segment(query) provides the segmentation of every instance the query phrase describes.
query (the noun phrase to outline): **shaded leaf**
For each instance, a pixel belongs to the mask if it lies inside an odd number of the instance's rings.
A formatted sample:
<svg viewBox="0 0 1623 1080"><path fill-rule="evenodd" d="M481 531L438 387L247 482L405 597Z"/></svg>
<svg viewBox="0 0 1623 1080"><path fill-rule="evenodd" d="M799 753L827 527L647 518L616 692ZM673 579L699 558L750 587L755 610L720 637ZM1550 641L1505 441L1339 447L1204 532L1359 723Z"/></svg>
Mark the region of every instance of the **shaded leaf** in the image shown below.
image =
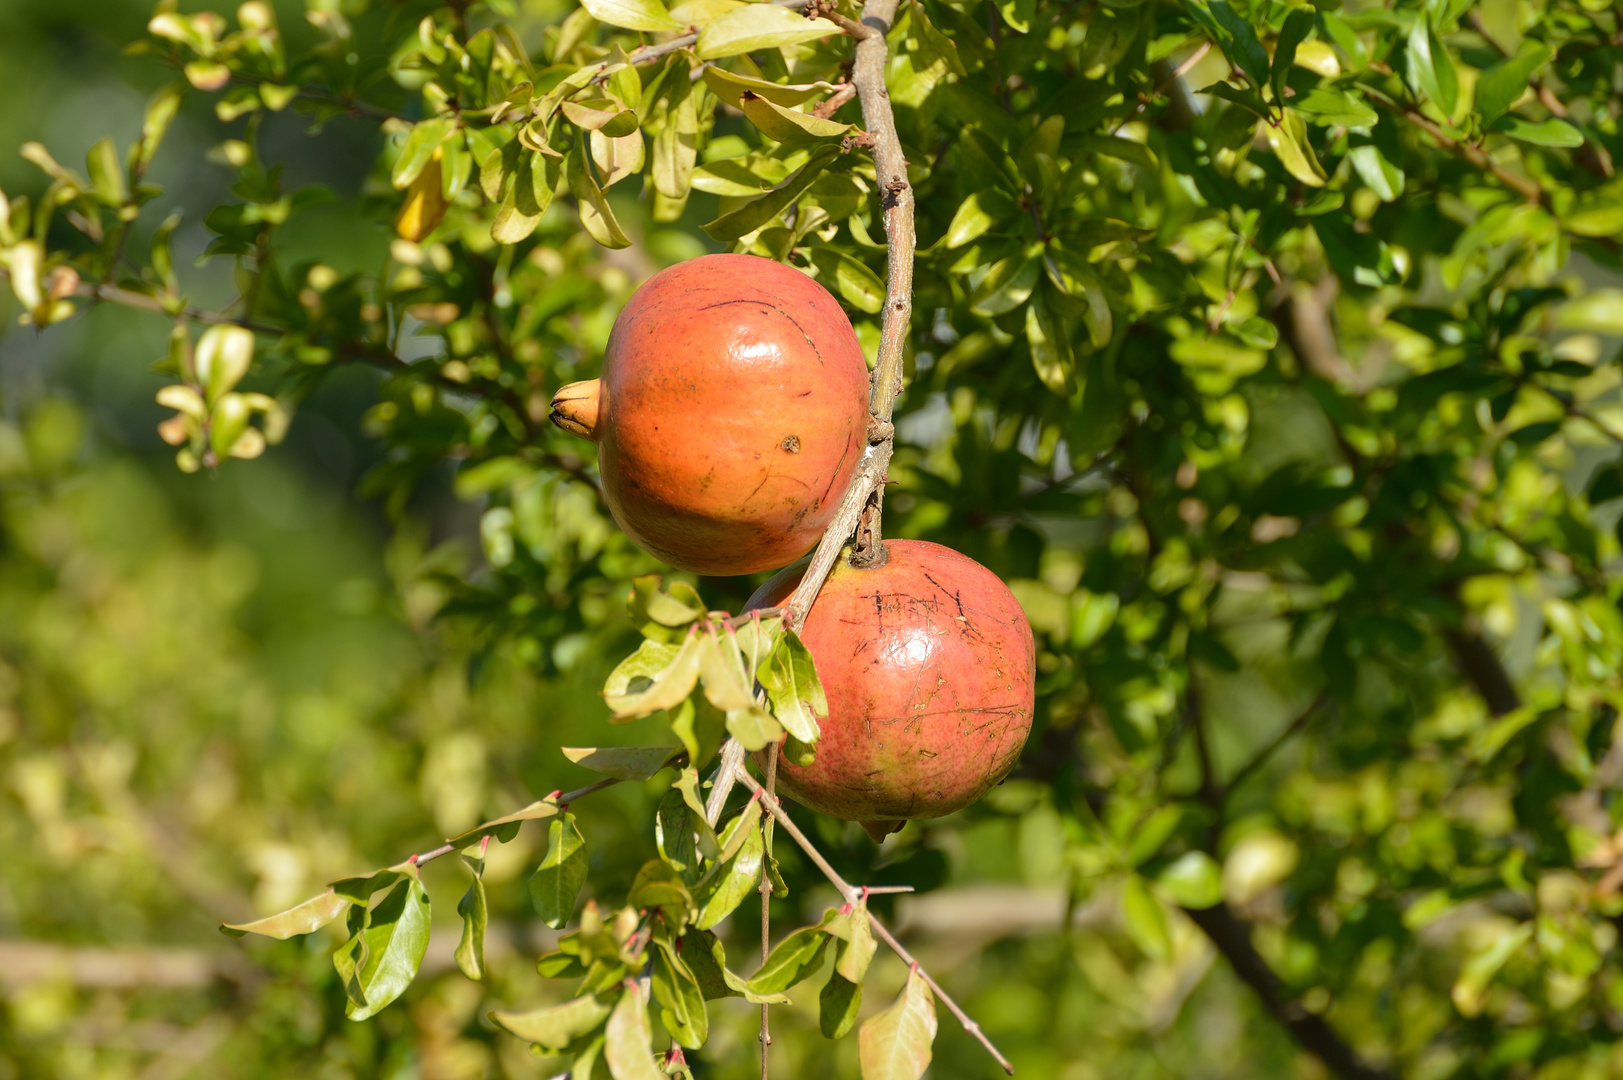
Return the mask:
<svg viewBox="0 0 1623 1080"><path fill-rule="evenodd" d="M823 18L808 19L799 13L774 4L751 3L718 16L700 28L695 50L700 59L711 60L764 49L773 49L840 33L839 26Z"/></svg>
<svg viewBox="0 0 1623 1080"><path fill-rule="evenodd" d="M584 840L576 824L574 815L565 811L551 822L548 832L548 849L537 871L529 880L529 890L534 908L548 926L561 929L573 913L577 897L587 875L587 857Z"/></svg>
<svg viewBox="0 0 1623 1080"><path fill-rule="evenodd" d="M665 1080L654 1061L649 1023L643 994L635 984L628 984L610 1016L606 1027L603 1054L614 1080Z"/></svg>
<svg viewBox="0 0 1623 1080"><path fill-rule="evenodd" d="M561 748L564 755L571 761L593 771L622 780L636 782L648 780L670 764L682 751L681 746L653 747Z"/></svg>
<svg viewBox="0 0 1623 1080"><path fill-rule="evenodd" d="M862 987L846 979L837 972L830 977L821 990L819 998L819 1027L825 1037L831 1039L843 1038L854 1027L860 1011L862 998Z"/></svg>
<svg viewBox="0 0 1623 1080"><path fill-rule="evenodd" d="M520 1038L554 1051L561 1050L576 1040L592 1032L609 1017L612 1008L593 995L585 995L555 1006L524 1013L493 1011L488 1015L499 1027Z"/></svg>

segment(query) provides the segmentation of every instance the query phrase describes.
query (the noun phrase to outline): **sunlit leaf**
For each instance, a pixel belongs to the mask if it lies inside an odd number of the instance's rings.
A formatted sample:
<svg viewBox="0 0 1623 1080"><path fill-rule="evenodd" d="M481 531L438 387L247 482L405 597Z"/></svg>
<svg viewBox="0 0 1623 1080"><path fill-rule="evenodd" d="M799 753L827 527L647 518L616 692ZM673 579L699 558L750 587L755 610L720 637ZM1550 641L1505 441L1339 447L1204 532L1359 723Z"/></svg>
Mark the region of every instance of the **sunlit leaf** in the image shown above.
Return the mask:
<svg viewBox="0 0 1623 1080"><path fill-rule="evenodd" d="M863 1080L919 1080L930 1064L937 1025L933 995L915 967L910 971L902 992L890 1007L866 1021L859 1032L859 1060Z"/></svg>

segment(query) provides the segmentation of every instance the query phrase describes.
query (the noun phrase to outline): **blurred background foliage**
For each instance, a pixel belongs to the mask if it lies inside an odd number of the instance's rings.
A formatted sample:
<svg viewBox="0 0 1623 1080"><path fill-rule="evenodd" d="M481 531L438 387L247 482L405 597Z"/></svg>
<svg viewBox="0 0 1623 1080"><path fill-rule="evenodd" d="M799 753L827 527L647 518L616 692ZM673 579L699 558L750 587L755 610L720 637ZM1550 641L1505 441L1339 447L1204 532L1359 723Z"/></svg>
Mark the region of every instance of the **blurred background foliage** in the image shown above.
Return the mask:
<svg viewBox="0 0 1623 1080"><path fill-rule="evenodd" d="M1035 175L1037 117L1067 115L1086 191L1049 210L1052 229L1107 216L1133 223L1134 274L1103 266L1115 328L1077 320L1076 383L1027 363L1033 322L968 294L957 261L998 257L995 245L926 249L887 531L964 549L1012 583L1042 642L1038 724L1020 769L979 807L871 845L856 828L796 813L854 881L917 885L919 895L882 906L1027 1077L1619 1076L1623 1019L1619 703L1617 346L1623 315L1604 218L1616 124L1617 17L1596 4L1425 4L1470 83L1528 36L1604 39L1562 68L1593 169L1558 146L1495 153L1601 219L1570 239L1546 210L1517 204L1486 173L1383 121L1368 145L1314 130L1345 208L1293 186L1301 172L1252 145L1253 121L1213 98L1199 123L1140 113L1169 57L1195 54L1191 5L1063 5L1049 34L982 36L983 4L934 5L976 72L1010 76L1000 103L959 81L896 95L907 140L956 124L992 134ZM156 435L155 392L175 377L163 318L104 305L39 334L0 309L0 1078L548 1077L565 1067L494 1031L483 1013L561 998L532 965L555 938L531 915L524 880L542 852L531 831L491 853L491 976L470 984L451 965L461 872L446 859L424 870L439 921L422 978L373 1022L345 1022L330 929L298 942L226 941L214 924L264 914L587 776L558 746L658 741L657 725L609 729L597 688L636 639L619 600L630 577L656 569L602 515L580 447L543 426L551 389L594 372L615 312L657 267L720 246L695 228L721 205L712 191L666 222L617 192L613 204L637 243L603 253L556 201L519 259L490 240L489 208L470 195L425 244L396 242L388 167L405 134L400 118L266 111L221 122L206 95L188 95L148 178L159 187L131 250L177 207L173 265L193 305L223 308L251 276L229 262L242 220L198 210L305 195L277 228L266 306L295 326L245 382L297 409L285 441L263 457L184 477ZM122 49L145 36L146 0L11 0L0 7L0 148L35 140L73 164L107 133L126 147L172 69ZM384 115L417 107L386 64L433 3L276 3L293 52L350 27L356 52L322 52L311 79L344 72ZM655 786L620 786L578 807L593 860L588 893L616 906L652 846ZM1010 179L975 136L930 145L940 182L921 176L921 245L940 238L969 194ZM779 1075L855 1075L853 1042L827 1043L806 990L775 1021ZM756 1012L720 1001L703 1075L752 1076ZM380 290L412 313L390 345L408 365L330 363L376 328L362 300ZM833 895L780 843L791 894L774 912L783 928L814 917ZM497 4L536 52L558 47L563 3ZM932 1075L991 1076L995 1066L944 1017ZM1097 122L1156 152L1101 161L1087 125ZM0 155L0 191L40 195L39 170ZM744 124L718 120L709 163L749 151ZM902 985L904 969L886 956L871 975L870 1011ZM751 581L700 581L713 607L737 609ZM1202 87L1231 70L1216 49L1188 73ZM877 264L861 214L842 249ZM1247 17L1272 35L1287 7L1256 3Z"/></svg>

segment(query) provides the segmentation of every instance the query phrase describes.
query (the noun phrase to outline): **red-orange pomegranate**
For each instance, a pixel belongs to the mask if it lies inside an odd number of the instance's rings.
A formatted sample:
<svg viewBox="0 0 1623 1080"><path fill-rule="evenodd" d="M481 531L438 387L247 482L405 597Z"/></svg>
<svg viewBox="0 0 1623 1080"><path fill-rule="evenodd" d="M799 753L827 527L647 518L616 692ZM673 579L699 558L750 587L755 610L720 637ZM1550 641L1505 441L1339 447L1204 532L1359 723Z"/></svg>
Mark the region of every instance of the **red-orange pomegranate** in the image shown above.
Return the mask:
<svg viewBox="0 0 1623 1080"><path fill-rule="evenodd" d="M552 419L562 428L597 441L604 496L618 524L643 548L674 567L708 575L738 575L782 567L812 548L837 507L867 442L868 367L849 321L828 290L791 267L757 256L724 254L696 258L664 270L641 286L623 309L611 332L600 380L567 385L554 397Z"/></svg>
<svg viewBox="0 0 1623 1080"><path fill-rule="evenodd" d="M891 540L883 564L869 570L837 563L800 632L814 659L830 706L813 764L806 767L780 762L778 788L806 806L842 819L862 821L877 840L903 819L939 817L975 803L1010 771L1029 736L1034 704L1034 640L1027 617L1008 587L986 567L951 549L924 541ZM777 606L788 599L804 570L796 565L773 577L750 600L749 607Z"/></svg>

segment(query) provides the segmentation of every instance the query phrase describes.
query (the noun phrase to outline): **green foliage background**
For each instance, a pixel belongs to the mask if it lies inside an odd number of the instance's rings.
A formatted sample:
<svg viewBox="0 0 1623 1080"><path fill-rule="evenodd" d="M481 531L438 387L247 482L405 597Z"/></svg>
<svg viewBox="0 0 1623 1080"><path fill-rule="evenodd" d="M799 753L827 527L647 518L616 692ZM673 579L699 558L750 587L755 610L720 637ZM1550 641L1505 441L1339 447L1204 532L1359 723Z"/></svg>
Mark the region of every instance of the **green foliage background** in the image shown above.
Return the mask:
<svg viewBox="0 0 1623 1080"><path fill-rule="evenodd" d="M894 910L929 965L1029 1077L1325 1075L1316 1016L1371 1067L1410 1077L1622 1074L1623 975L1618 948L1618 586L1618 341L1617 14L1601 3L1349 4L1337 24L1288 5L930 3L919 9L951 33L959 71L919 19L897 37L891 87L919 198L919 287L886 533L950 543L1011 581L1042 641L1038 723L1021 769L980 806L873 846L853 827L797 814L853 880L920 887ZM52 264L216 312L247 291L246 314L277 327L244 385L296 410L286 441L258 458L183 477L154 436L156 391L179 378L162 317L103 304L88 314L0 305L0 1077L547 1077L568 1066L495 1031L483 1014L563 998L532 966L554 939L532 916L523 881L541 855L539 834L492 849L492 975L474 985L449 964L463 873L446 859L424 871L438 921L424 976L376 1021L347 1023L328 930L294 942L225 941L213 926L267 912L588 776L558 746L663 741L658 723L609 729L597 689L637 638L620 604L630 578L657 569L602 514L581 447L542 423L551 389L594 372L615 313L642 277L722 243L699 227L731 207L727 160L779 181L786 155L731 114L704 132L708 176L684 207L637 200L631 179L609 201L634 244L606 253L561 195L515 248L491 240L496 207L470 188L423 245L392 243L401 194L390 180L424 105L397 73L424 14L452 25L460 4L275 4L310 107L218 118L215 94L189 93L147 178L160 189L128 241L142 279L60 211L46 236ZM14 0L0 9L0 148L36 140L71 169L107 134L120 152L139 136L146 100L177 77L160 56L123 56L153 12L123 0ZM846 157L785 227L769 225L742 244L817 269L848 304L867 343L883 264L871 188ZM592 855L589 894L617 906L652 845L655 786L614 788L577 807ZM786 1075L855 1075L855 1046L823 1041L806 989L776 1015L774 1068ZM751 1076L756 1011L724 1000L700 1072ZM537 56L557 51L563 4L494 4ZM791 896L775 906L780 927L814 919L831 895L782 842ZM944 1015L932 1075L993 1076L992 1062ZM33 164L1 156L0 190L37 204L47 184ZM1191 114L1169 77L1207 39L1187 85L1229 84ZM177 207L172 282L148 253L157 222ZM904 969L885 956L869 981L870 1012L902 986ZM704 580L711 606L736 610L752 582ZM615 31L586 25L573 62L599 60ZM1305 65L1269 67L1283 40L1306 32ZM836 38L807 60L833 66L850 44ZM391 121L332 103L352 90Z"/></svg>

